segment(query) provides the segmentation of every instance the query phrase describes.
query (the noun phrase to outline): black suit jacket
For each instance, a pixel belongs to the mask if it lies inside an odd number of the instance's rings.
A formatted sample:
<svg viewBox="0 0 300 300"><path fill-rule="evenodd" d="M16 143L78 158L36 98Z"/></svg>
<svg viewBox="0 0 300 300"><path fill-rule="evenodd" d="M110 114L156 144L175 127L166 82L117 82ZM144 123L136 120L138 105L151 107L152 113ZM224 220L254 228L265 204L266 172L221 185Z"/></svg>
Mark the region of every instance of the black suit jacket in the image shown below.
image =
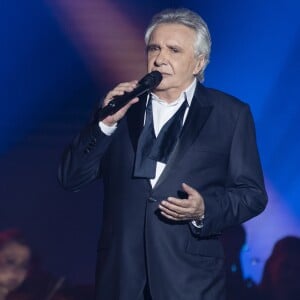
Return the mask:
<svg viewBox="0 0 300 300"><path fill-rule="evenodd" d="M255 130L251 113L248 106L235 98L216 90L206 88L198 83L180 139L156 185L152 188L147 179L133 177L133 169L138 138L143 126L146 97L142 97L138 103L131 107L126 116L121 120L115 133L111 136L104 135L99 128L97 121L91 123L76 137L66 151L59 169L59 180L66 189L78 190L88 183L102 176L104 183L104 214L101 238L99 242L97 276L97 299L124 299L128 300L141 299L144 285L148 282L154 300L187 300L224 299L223 252L218 236L227 227L239 224L259 214L265 207L267 200L255 136ZM203 195L205 203L205 212L204 227L198 230L188 222L171 222L159 214L158 203L169 196L179 196L183 181L196 189Z"/></svg>

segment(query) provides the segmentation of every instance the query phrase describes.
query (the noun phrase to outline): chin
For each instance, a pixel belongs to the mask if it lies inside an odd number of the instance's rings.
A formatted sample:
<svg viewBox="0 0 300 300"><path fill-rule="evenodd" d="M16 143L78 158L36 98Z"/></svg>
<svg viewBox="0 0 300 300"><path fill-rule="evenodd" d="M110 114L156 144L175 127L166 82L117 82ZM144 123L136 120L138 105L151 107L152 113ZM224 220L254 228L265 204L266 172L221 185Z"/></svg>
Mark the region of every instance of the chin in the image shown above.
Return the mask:
<svg viewBox="0 0 300 300"><path fill-rule="evenodd" d="M163 78L161 82L157 88L160 90L165 90L170 88L171 86L172 88L172 83L171 78L167 76L163 76Z"/></svg>
<svg viewBox="0 0 300 300"><path fill-rule="evenodd" d="M168 90L169 87L168 86L164 84L161 84L157 87L156 87L155 91L159 92L162 91Z"/></svg>

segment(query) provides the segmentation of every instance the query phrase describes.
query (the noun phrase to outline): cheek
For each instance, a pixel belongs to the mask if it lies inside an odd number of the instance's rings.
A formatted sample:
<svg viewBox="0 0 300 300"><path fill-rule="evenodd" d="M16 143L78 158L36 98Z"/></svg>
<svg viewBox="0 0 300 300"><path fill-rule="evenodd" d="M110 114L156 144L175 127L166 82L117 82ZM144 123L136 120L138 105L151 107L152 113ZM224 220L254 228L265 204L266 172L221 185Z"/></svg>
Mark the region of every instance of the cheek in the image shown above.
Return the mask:
<svg viewBox="0 0 300 300"><path fill-rule="evenodd" d="M14 278L16 282L15 281L15 285L14 289L15 289L21 285L24 281L27 276L27 271L20 271L16 273L15 274Z"/></svg>
<svg viewBox="0 0 300 300"><path fill-rule="evenodd" d="M1 271L0 272L0 287L2 283L5 282L7 276L5 276L5 273Z"/></svg>
<svg viewBox="0 0 300 300"><path fill-rule="evenodd" d="M154 61L153 57L148 55L147 58L147 63L148 67L151 66L152 66L154 65Z"/></svg>
<svg viewBox="0 0 300 300"><path fill-rule="evenodd" d="M186 76L190 71L191 65L190 67L190 62L186 60L182 59L178 60L173 60L171 64L171 65L173 69L176 73L177 74L181 76Z"/></svg>
<svg viewBox="0 0 300 300"><path fill-rule="evenodd" d="M19 284L23 283L23 282L27 276L28 272L27 271L23 271L18 274L18 278Z"/></svg>
<svg viewBox="0 0 300 300"><path fill-rule="evenodd" d="M2 286L8 288L10 292L16 289L22 284L26 277L27 273L28 272L18 272L14 273L4 272L0 272L0 287ZM13 279L13 283L11 282Z"/></svg>

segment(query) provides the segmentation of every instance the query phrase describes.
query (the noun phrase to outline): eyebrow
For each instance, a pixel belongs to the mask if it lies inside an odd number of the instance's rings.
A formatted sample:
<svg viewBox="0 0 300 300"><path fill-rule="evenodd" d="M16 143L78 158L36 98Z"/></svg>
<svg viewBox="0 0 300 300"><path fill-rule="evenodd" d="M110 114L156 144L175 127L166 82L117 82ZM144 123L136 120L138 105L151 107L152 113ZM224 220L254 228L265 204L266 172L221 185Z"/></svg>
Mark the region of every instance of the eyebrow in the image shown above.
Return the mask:
<svg viewBox="0 0 300 300"><path fill-rule="evenodd" d="M183 50L183 47L177 44L167 44L166 47L170 49L175 48L177 48L179 50ZM154 43L149 43L146 47L146 51L150 49L148 48L155 47L161 48L162 47L158 44Z"/></svg>
<svg viewBox="0 0 300 300"><path fill-rule="evenodd" d="M161 47L157 44L153 43L149 43L146 47L146 51L147 50L151 47L159 47L159 48Z"/></svg>
<svg viewBox="0 0 300 300"><path fill-rule="evenodd" d="M181 45L175 44L170 44L166 46L170 49L171 48L175 48L179 50L183 50L183 47L179 46Z"/></svg>

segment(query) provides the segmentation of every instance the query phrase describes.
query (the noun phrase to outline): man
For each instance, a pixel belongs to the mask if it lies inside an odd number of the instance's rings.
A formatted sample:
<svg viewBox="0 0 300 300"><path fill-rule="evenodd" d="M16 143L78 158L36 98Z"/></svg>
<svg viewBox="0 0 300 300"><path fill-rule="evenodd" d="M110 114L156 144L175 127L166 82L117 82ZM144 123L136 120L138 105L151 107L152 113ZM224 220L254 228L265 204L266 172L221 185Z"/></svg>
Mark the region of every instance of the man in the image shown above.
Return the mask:
<svg viewBox="0 0 300 300"><path fill-rule="evenodd" d="M133 99L115 114L100 121L96 119L77 136L66 150L59 171L59 180L66 189L78 190L88 183L102 176L104 183L104 212L102 232L99 244L98 262L96 278L97 299L115 299L138 300L143 299L164 300L224 300L223 250L218 237L225 228L244 222L264 210L267 200L255 137L255 131L251 114L248 105L222 92L204 87L197 79L203 81L204 70L209 60L211 42L208 29L204 21L195 13L185 9L163 11L155 16L145 34L148 72L158 70L164 78L151 94ZM104 99L104 107L116 96L132 91L137 86L137 81L118 84ZM177 127L177 134L171 131Z"/></svg>

